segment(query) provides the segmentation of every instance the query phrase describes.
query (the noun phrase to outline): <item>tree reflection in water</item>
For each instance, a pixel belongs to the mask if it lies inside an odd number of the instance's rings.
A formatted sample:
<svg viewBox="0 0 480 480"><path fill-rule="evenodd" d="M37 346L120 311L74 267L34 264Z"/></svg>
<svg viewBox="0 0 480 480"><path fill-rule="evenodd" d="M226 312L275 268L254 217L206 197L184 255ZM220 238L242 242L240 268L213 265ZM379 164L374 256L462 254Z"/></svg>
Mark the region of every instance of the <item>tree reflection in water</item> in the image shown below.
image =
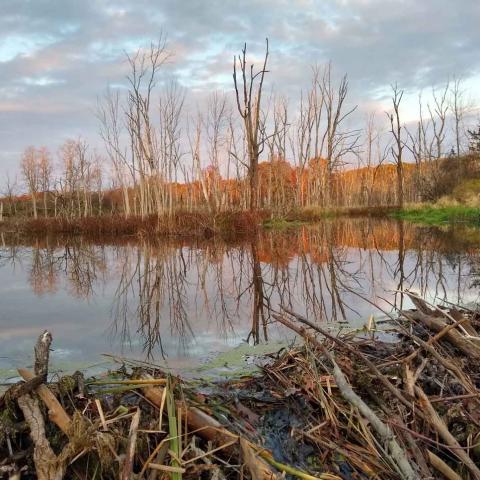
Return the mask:
<svg viewBox="0 0 480 480"><path fill-rule="evenodd" d="M471 300L479 263L478 230L420 228L398 221L357 219L331 221L282 232L263 232L246 243L228 244L218 240L205 241L128 239L93 241L83 238L37 238L26 241L1 235L0 268L24 268L28 270L30 287L38 295L54 295L62 287L73 297L89 300L100 294L103 285L116 284L111 300L111 323L107 334L124 347L140 343L145 356L152 358L157 350L165 356L165 339L176 342L179 350L192 351L205 335L214 335L226 343L238 336L253 344L268 340L279 328L271 322L270 311L284 305L320 322L362 321L372 313L372 303L387 309L389 304L402 309L407 301L401 292L411 288L433 301L463 302Z"/></svg>

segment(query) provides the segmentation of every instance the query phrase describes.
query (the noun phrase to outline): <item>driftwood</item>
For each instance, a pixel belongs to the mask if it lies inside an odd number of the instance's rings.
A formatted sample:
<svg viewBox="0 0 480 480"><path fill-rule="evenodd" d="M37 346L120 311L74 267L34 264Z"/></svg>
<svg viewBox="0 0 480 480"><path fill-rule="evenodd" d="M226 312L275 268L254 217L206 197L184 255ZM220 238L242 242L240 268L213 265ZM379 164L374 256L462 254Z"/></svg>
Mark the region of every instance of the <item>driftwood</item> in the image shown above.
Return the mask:
<svg viewBox="0 0 480 480"><path fill-rule="evenodd" d="M65 434L69 434L71 423L71 419L55 396L47 386L41 383L35 390L36 392L48 409L48 413L49 417ZM24 380L29 381L34 379L36 376L26 369L21 368L17 370Z"/></svg>
<svg viewBox="0 0 480 480"><path fill-rule="evenodd" d="M136 446L138 429L140 420L140 409L137 408L137 410L133 416L130 427L129 435L128 440L127 450L123 467L121 475L119 480L130 480L132 477L134 459Z"/></svg>
<svg viewBox="0 0 480 480"><path fill-rule="evenodd" d="M33 458L35 465L38 480L59 480L63 479L67 465L67 458L63 455L57 457L51 448L50 444L46 437L44 420L39 407L38 400L28 394L18 398L18 404L21 409L30 428L30 435L34 444L34 454Z"/></svg>
<svg viewBox="0 0 480 480"><path fill-rule="evenodd" d="M39 397L47 406L50 419L69 437L69 441L58 455L55 455L45 434L45 425L37 397L29 394L20 396L17 401L20 408L30 429L30 433L34 446L34 462L38 480L60 480L64 477L68 463L80 450L93 446L97 437L90 438L86 431L86 427L80 419L74 430L73 423L55 396L46 385L40 384L35 390ZM35 349L35 375L26 369L18 369L19 373L27 382L40 378L46 380L48 375L48 369L49 351L52 339L51 333L45 331L38 339ZM87 439L82 441L82 436Z"/></svg>

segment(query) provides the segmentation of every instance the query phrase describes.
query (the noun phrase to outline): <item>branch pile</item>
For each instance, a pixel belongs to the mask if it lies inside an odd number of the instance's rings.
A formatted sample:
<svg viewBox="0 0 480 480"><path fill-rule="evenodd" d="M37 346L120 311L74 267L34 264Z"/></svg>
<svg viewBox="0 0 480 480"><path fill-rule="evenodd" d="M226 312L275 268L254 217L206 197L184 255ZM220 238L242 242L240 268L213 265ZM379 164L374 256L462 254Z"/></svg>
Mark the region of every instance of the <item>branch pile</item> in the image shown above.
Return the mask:
<svg viewBox="0 0 480 480"><path fill-rule="evenodd" d="M18 370L25 381L10 388L0 400L0 478L79 479L246 479L261 480L287 478L336 480L345 479L463 479L480 480L480 365L480 342L477 332L480 320L474 312L457 309L446 310L430 306L413 294L409 294L416 305L416 310L403 312L394 327L398 341L379 340L376 336L333 335L310 321L285 309L274 318L305 339L303 347L279 352L261 375L243 378L221 384L185 382L166 374L154 366L126 360L120 369L99 379L84 379L80 373L48 384L48 355L52 336L46 331L40 336L35 349L35 371Z"/></svg>

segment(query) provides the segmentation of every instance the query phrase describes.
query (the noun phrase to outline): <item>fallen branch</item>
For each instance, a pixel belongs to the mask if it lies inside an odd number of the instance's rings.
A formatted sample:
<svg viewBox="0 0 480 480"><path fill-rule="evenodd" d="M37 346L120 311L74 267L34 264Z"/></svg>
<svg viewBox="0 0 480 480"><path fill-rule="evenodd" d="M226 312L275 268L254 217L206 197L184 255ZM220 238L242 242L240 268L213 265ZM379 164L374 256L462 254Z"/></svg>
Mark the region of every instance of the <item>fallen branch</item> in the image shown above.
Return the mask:
<svg viewBox="0 0 480 480"><path fill-rule="evenodd" d="M473 461L450 432L445 424L433 407L426 395L420 387L416 386L415 391L419 399L420 405L429 417L431 426L436 430L445 443L451 447L451 451L471 472L475 480L480 480L480 471Z"/></svg>

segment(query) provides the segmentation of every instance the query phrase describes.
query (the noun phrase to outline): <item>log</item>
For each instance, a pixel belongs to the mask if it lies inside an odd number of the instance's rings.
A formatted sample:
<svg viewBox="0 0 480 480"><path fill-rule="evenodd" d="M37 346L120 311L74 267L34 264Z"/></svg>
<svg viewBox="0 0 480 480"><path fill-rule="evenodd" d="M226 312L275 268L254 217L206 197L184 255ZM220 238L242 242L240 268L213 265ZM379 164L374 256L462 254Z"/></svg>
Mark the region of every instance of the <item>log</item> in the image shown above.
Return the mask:
<svg viewBox="0 0 480 480"><path fill-rule="evenodd" d="M456 329L451 329L446 332L442 338L446 340L465 354L473 359L480 360L480 346L476 344L463 335ZM426 315L418 310L414 312L408 312L408 317L424 325L431 330L438 332L444 331L448 325L443 319L429 315Z"/></svg>
<svg viewBox="0 0 480 480"><path fill-rule="evenodd" d="M35 375L43 377L45 382L47 380L48 372L50 347L52 342L52 336L49 331L45 330L39 337L36 344L34 348L35 356L35 360L34 369Z"/></svg>
<svg viewBox="0 0 480 480"><path fill-rule="evenodd" d="M24 415L26 423L30 426L30 435L34 444L34 450L33 459L38 480L59 480L63 479L66 469L67 464L66 459L60 458L56 456L51 447L45 433L45 424L39 406L38 400L27 394L18 399L18 404Z"/></svg>
<svg viewBox="0 0 480 480"><path fill-rule="evenodd" d="M46 385L42 384L36 388L36 392L47 407L50 420L54 422L64 433L68 435L71 423L71 419L55 396ZM34 379L35 375L28 370L19 367L18 372L24 380L28 381Z"/></svg>

